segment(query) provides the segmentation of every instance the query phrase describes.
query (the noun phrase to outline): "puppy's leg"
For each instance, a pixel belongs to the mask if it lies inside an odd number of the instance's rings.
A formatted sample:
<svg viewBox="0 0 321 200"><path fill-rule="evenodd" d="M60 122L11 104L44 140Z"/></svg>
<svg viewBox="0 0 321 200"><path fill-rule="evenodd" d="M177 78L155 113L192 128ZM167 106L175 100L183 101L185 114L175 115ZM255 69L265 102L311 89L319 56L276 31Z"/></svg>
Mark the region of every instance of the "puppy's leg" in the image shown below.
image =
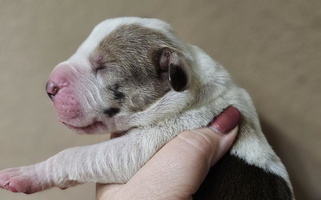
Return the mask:
<svg viewBox="0 0 321 200"><path fill-rule="evenodd" d="M32 193L44 190L56 186L64 189L77 184L87 182L110 183L126 183L136 172L167 140L158 141L149 136L156 134L135 134L135 133L94 145L71 148L63 151L43 162L34 165L4 170L0 172L0 187L16 192Z"/></svg>

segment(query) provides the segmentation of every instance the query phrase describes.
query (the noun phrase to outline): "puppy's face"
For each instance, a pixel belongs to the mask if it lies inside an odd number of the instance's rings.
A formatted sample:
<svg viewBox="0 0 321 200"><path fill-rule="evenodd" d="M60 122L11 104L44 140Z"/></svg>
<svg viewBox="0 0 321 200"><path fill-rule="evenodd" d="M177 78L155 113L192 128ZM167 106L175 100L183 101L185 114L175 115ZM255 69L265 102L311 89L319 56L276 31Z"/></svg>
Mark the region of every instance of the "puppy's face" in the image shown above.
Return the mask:
<svg viewBox="0 0 321 200"><path fill-rule="evenodd" d="M52 100L60 121L70 128L79 132L87 133L100 132L121 132L132 128L129 122L134 114L142 112L160 99L170 90L181 91L185 90L188 84L188 78L185 61L177 44L171 39L172 35L168 25L161 21L152 19L125 18L104 21L99 24L71 58L57 66L51 74L46 88L48 94Z"/></svg>

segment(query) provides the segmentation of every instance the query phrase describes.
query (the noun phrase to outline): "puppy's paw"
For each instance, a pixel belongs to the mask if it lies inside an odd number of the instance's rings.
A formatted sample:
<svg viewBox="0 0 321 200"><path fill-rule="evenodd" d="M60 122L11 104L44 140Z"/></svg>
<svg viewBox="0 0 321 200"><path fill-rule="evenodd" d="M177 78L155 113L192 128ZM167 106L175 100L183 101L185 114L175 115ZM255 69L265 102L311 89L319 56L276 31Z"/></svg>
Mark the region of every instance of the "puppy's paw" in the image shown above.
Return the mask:
<svg viewBox="0 0 321 200"><path fill-rule="evenodd" d="M6 189L11 191L14 192L20 192L28 194L34 193L40 191L41 191L50 187L50 184L47 182L46 184L45 178L40 176L41 175L37 174L34 166L25 166L27 167L13 168L8 169L1 171L0 172L0 188Z"/></svg>

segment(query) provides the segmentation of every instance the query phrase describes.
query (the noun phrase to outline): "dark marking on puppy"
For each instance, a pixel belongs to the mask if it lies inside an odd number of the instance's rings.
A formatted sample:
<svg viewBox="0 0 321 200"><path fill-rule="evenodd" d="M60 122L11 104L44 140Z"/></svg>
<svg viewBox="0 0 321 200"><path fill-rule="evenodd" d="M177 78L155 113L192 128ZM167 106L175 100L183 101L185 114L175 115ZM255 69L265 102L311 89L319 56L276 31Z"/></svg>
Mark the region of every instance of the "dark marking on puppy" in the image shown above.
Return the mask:
<svg viewBox="0 0 321 200"><path fill-rule="evenodd" d="M227 153L220 161L213 166L199 189L193 196L194 200L244 200L287 200L292 199L291 191L284 179L274 174L265 171L261 168L249 164L237 157Z"/></svg>
<svg viewBox="0 0 321 200"><path fill-rule="evenodd" d="M114 116L120 112L120 108L112 107L110 108L104 109L103 113L104 111L104 115L105 114L109 117L113 117Z"/></svg>
<svg viewBox="0 0 321 200"><path fill-rule="evenodd" d="M124 93L123 93L119 91L120 86L117 82L116 84L109 86L109 87L108 89L113 92L114 98L116 100L123 100L125 97Z"/></svg>

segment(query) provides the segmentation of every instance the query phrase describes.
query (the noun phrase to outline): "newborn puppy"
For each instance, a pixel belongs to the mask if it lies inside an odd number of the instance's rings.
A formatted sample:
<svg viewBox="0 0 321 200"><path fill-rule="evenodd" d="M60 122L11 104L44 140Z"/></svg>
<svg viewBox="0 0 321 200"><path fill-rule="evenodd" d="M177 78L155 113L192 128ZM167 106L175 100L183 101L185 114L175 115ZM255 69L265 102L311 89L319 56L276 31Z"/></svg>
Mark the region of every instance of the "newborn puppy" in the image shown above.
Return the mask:
<svg viewBox="0 0 321 200"><path fill-rule="evenodd" d="M34 165L0 171L0 187L14 192L35 193L55 186L64 189L84 182L109 183L125 183L164 145L182 131L204 127L225 108L231 105L239 109L242 114L238 137L230 152L213 167L194 199L293 199L292 188L286 169L268 143L261 130L257 114L250 98L245 90L235 85L227 71L199 48L183 42L175 35L168 24L160 20L128 17L107 20L97 25L90 35L73 55L66 61L59 64L52 72L46 87L47 93L52 100L60 121L70 128L81 133L91 134L97 132L109 133L123 136L98 144L67 149L43 162Z"/></svg>

